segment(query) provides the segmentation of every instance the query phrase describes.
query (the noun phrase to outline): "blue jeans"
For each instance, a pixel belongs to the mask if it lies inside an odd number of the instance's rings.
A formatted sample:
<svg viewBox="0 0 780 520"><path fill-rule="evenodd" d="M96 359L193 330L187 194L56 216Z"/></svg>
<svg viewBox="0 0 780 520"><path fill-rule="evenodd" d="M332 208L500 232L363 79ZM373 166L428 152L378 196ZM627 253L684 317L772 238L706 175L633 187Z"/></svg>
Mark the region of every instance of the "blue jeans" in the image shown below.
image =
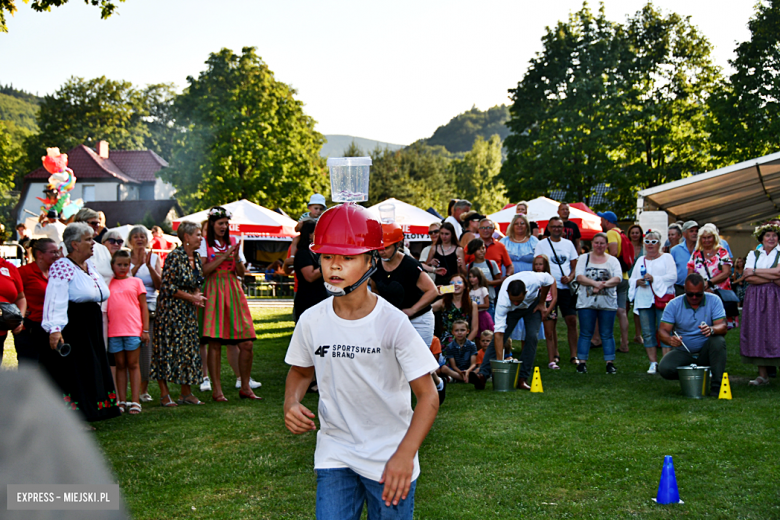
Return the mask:
<svg viewBox="0 0 780 520"><path fill-rule="evenodd" d="M644 340L644 348L653 348L659 346L656 340L656 334L661 322L661 318L664 310L653 307L646 309L639 309L639 314L643 340ZM662 347L669 348L669 346L661 344Z"/></svg>
<svg viewBox="0 0 780 520"><path fill-rule="evenodd" d="M580 333L577 344L577 358L584 361L588 359L592 337L595 331L595 325L597 319L601 336L603 352L605 361L613 361L615 357L616 346L613 334L614 322L616 314L616 310L603 310L584 308L578 310L580 330Z"/></svg>
<svg viewBox="0 0 780 520"><path fill-rule="evenodd" d="M416 480L412 482L406 500L400 500L398 505L387 507L382 500L383 484L361 476L349 468L334 468L330 469L317 469L316 518L320 520L359 520L361 516L364 502L367 503L368 520L386 520L411 520L413 515Z"/></svg>
<svg viewBox="0 0 780 520"><path fill-rule="evenodd" d="M134 351L141 347L141 341L140 337L126 336L122 336L118 337L108 337L108 353L115 354L124 351Z"/></svg>

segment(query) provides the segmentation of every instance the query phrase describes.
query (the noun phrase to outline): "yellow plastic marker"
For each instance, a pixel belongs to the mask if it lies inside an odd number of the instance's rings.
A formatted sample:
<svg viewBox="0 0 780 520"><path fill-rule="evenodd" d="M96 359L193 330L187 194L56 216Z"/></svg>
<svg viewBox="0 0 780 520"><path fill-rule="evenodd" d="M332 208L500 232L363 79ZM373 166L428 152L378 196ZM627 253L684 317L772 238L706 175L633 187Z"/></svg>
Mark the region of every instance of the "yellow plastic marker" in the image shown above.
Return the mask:
<svg viewBox="0 0 780 520"><path fill-rule="evenodd" d="M729 375L724 371L718 399L726 399L731 400L732 398L728 376Z"/></svg>
<svg viewBox="0 0 780 520"><path fill-rule="evenodd" d="M543 393L543 389L540 372L539 367L535 367L534 370L530 392L535 393Z"/></svg>

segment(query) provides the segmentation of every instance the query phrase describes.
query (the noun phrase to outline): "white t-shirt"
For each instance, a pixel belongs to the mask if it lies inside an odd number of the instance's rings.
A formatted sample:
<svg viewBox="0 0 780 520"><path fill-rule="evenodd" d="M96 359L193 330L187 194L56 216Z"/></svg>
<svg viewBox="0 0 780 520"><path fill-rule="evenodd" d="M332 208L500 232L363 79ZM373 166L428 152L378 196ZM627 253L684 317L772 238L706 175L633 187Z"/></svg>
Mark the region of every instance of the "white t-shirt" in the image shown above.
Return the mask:
<svg viewBox="0 0 780 520"><path fill-rule="evenodd" d="M452 216L448 216L444 221L444 222L448 222L452 224L455 229L458 240L460 240L463 230L461 224Z"/></svg>
<svg viewBox="0 0 780 520"><path fill-rule="evenodd" d="M396 450L409 428L412 417L410 382L439 368L438 364L406 315L378 296L377 304L369 315L359 320L346 320L338 317L333 309L333 296L304 311L296 325L285 360L286 364L304 367L315 367L319 392L319 428L314 469L349 468L364 477L376 481L380 480L386 463ZM418 457L415 453L413 479L420 473Z"/></svg>
<svg viewBox="0 0 780 520"><path fill-rule="evenodd" d="M555 279L548 273L541 273L526 271L514 274L503 281L497 298L494 323L495 322L494 331L503 333L506 329L506 319L508 312L520 308L525 309L531 306L538 297L541 287L548 287L555 283ZM508 285L515 280L522 280L526 287L526 294L525 298L521 304L517 306L512 305L508 293Z"/></svg>
<svg viewBox="0 0 780 520"><path fill-rule="evenodd" d="M489 295L487 287L478 287L480 288L470 290L469 294L472 301L478 305L481 305L488 301Z"/></svg>
<svg viewBox="0 0 780 520"><path fill-rule="evenodd" d="M45 224L37 223L33 230L32 238L39 238L46 237L54 240L57 246L58 246L62 243L63 233L66 227L65 225L58 221L50 224L47 220Z"/></svg>
<svg viewBox="0 0 780 520"><path fill-rule="evenodd" d="M605 282L614 277L619 277L622 281L622 270L619 262L617 258L607 254L607 261L600 264L589 262L589 252L580 256L577 263L575 272L577 276L582 275L591 280ZM578 291L577 301L576 305L577 309L617 310L617 287L610 287L598 293L593 293L593 287L585 284L581 284Z"/></svg>
<svg viewBox="0 0 780 520"><path fill-rule="evenodd" d="M651 261L644 256L639 257L636 262L629 281L628 299L634 302L634 312L638 315L638 310L650 308L654 305L655 296L662 296L675 293L674 285L677 279L676 265L671 254L663 253L657 258ZM637 287L636 282L641 276L641 266L645 266L646 272L653 277L652 290L649 285Z"/></svg>
<svg viewBox="0 0 780 520"><path fill-rule="evenodd" d="M568 286L561 283L562 276L569 276L571 272L571 261L576 260L579 256L573 244L570 240L563 238L558 242L551 243L548 237L539 241L536 246L534 255L537 256L543 254L548 257L550 265L550 271L552 275L556 280L558 289L568 289ZM553 248L560 262L560 267L553 252Z"/></svg>

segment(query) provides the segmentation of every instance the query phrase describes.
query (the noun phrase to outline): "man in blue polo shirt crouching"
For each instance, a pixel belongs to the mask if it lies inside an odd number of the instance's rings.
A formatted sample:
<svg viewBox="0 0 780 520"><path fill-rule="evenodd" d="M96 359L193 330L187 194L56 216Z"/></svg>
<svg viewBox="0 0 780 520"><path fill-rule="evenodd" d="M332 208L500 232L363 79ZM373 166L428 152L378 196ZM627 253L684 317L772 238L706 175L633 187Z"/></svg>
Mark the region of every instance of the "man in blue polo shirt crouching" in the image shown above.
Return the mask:
<svg viewBox="0 0 780 520"><path fill-rule="evenodd" d="M679 380L677 368L695 363L700 366L710 366L712 374L711 392L717 396L725 369L727 354L725 336L727 332L726 315L722 301L716 294L705 292L703 277L695 272L685 278L684 294L675 298L668 303L664 311L659 329L659 335L661 342L674 348L663 357L658 367L658 373L665 379Z"/></svg>

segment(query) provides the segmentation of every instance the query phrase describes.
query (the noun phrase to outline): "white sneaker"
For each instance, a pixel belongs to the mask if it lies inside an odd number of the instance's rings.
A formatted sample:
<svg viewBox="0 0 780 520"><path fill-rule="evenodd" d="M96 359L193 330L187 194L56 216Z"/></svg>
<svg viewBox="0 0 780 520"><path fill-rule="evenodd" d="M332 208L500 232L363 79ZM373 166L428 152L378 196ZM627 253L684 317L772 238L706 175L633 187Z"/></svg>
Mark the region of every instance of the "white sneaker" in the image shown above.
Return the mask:
<svg viewBox="0 0 780 520"><path fill-rule="evenodd" d="M656 362L651 362L650 365L649 369L647 371L648 374L655 374L657 373L657 369L658 363Z"/></svg>
<svg viewBox="0 0 780 520"><path fill-rule="evenodd" d="M212 389L209 377L205 377L203 381L200 385L200 391L202 392L211 391Z"/></svg>
<svg viewBox="0 0 780 520"><path fill-rule="evenodd" d="M258 388L262 386L262 383L255 381L254 379L250 377L249 388L254 389ZM240 390L241 386L241 379L237 378L235 388Z"/></svg>

